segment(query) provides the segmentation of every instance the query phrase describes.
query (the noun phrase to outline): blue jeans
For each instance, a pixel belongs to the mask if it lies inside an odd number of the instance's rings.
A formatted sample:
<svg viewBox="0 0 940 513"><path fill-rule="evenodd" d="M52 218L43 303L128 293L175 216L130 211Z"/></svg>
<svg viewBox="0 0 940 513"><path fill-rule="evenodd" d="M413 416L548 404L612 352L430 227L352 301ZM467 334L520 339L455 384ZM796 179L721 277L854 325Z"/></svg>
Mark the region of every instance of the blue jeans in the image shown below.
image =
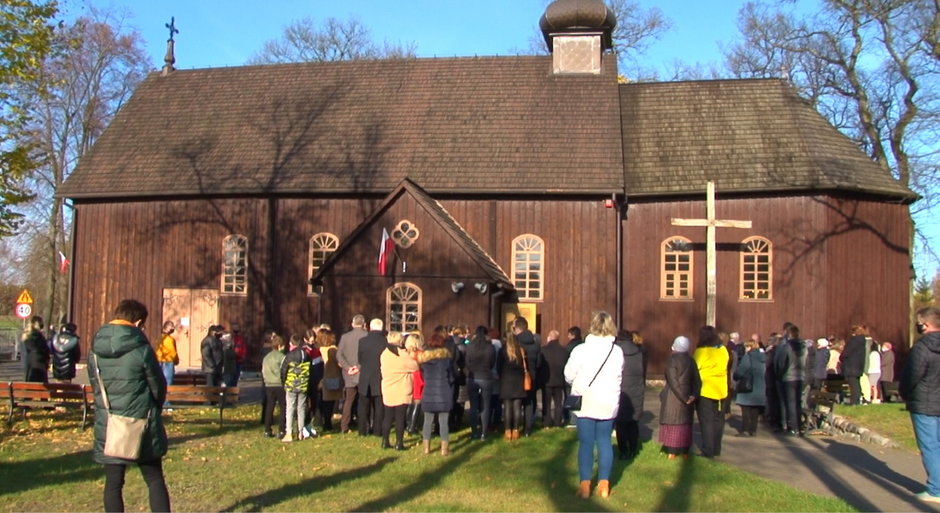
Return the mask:
<svg viewBox="0 0 940 513"><path fill-rule="evenodd" d="M173 362L161 362L160 365L164 376L166 380L167 385L172 385L173 381L173 377L175 372L175 366Z"/></svg>
<svg viewBox="0 0 940 513"><path fill-rule="evenodd" d="M598 420L580 417L576 421L579 444L578 453L578 460L579 476L581 481L591 481L593 466L595 445L597 449L598 469L598 480L609 480L613 461L613 450L611 440L614 423L614 419L604 420Z"/></svg>
<svg viewBox="0 0 940 513"><path fill-rule="evenodd" d="M912 420L917 444L920 450L923 464L927 475L926 491L933 496L940 496L940 416L911 413Z"/></svg>

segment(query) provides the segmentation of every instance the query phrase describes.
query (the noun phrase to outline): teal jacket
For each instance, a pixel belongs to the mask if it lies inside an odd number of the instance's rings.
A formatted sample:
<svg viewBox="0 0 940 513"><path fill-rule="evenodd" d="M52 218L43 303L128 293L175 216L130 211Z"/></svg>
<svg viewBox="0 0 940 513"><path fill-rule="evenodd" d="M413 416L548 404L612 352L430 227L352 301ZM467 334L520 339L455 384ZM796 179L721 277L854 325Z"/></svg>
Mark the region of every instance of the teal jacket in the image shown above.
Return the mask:
<svg viewBox="0 0 940 513"><path fill-rule="evenodd" d="M107 413L98 381L97 369L99 369L113 413L138 418L150 418L138 461L147 462L159 460L167 453L167 437L161 416L162 408L166 395L166 383L153 350L146 336L139 328L123 321L117 320L103 326L96 334L92 343L91 354L88 360L88 376L95 393L94 460L102 464L125 464L129 461L103 455L107 424Z"/></svg>

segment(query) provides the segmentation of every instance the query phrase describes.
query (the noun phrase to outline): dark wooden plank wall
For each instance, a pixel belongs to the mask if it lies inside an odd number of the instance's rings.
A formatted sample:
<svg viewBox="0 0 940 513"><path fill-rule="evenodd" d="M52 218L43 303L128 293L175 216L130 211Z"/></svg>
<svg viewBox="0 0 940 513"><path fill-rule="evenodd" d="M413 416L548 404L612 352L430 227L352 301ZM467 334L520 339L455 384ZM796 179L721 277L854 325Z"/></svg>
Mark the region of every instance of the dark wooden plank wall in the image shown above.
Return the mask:
<svg viewBox="0 0 940 513"><path fill-rule="evenodd" d="M152 338L158 337L163 288L219 288L222 238L236 232L249 238L250 277L247 296L221 296L220 321L226 325L239 321L251 344L259 344L263 330L273 326L264 316L263 275L266 270L267 201L258 197L226 200L175 201L102 204L77 204L75 292L72 309L87 344L99 325L107 321L116 302L123 297L137 297L152 310L146 333ZM615 236L613 230L615 212L598 200L577 201L527 200L445 200L444 205L507 273L511 273L511 240L524 232L539 235L546 244L545 300L538 303L540 330L565 330L572 325L587 326L592 309L614 310ZM275 259L275 294L281 322L275 328L285 333L298 332L315 323L330 322L338 332L345 329L352 314L361 312L371 316L384 313L384 287L391 283L390 277L370 286L363 284L351 287L363 293L341 292L337 299L344 305L321 309L320 299L306 294L306 265L309 236L322 231L334 233L342 241L380 201L373 199L286 199L278 201ZM472 326L488 323L490 304L473 296L472 284L457 298L448 289L453 278L480 275L456 249L456 244L409 200L394 204L378 226L347 258L360 263L352 272L374 275L381 225L391 228L401 217L413 220L422 231L421 244L403 253L413 275L422 269L425 322L432 324L465 323ZM437 248L444 247L455 255L442 254Z"/></svg>
<svg viewBox="0 0 940 513"><path fill-rule="evenodd" d="M908 294L909 260L906 253L904 206L856 199L836 208L827 196L810 197L773 197L746 199L719 199L717 206L718 219L753 220L752 229L717 228L718 254L717 285L717 327L723 331L739 331L744 338L756 332L765 340L770 332L780 331L784 320L800 325L804 338L846 334L852 319L866 319L881 337L904 339L908 330ZM672 201L659 203L635 201L629 207L625 238L625 324L644 333L650 352L650 373L659 375L673 339L680 333L694 339L705 317L705 228L671 227L671 217L704 218L705 201ZM763 236L774 243L774 292L772 301L739 301L740 256L732 246L750 236ZM693 301L660 301L660 243L674 234L684 236L695 242ZM854 212L854 223L868 228L845 230L844 211Z"/></svg>

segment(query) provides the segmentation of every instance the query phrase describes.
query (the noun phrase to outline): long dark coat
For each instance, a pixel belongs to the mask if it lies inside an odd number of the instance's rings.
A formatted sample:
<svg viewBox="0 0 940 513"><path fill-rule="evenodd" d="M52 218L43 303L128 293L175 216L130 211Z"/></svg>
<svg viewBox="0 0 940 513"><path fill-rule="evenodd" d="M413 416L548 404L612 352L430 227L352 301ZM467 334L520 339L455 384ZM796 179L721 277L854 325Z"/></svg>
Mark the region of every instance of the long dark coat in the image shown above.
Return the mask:
<svg viewBox="0 0 940 513"><path fill-rule="evenodd" d="M372 396L381 396L381 355L387 346L387 339L384 333L380 331L371 331L359 341L358 356L360 370L359 377L358 390L360 394Z"/></svg>
<svg viewBox="0 0 940 513"><path fill-rule="evenodd" d="M682 353L673 353L668 360L665 373L666 385L661 393L661 407L659 420L661 424L678 425L689 424L693 422L694 404L685 404L690 396L698 397L701 389L701 379L699 375L697 366L687 351Z"/></svg>
<svg viewBox="0 0 940 513"><path fill-rule="evenodd" d="M88 374L95 396L94 461L103 464L125 464L129 461L103 455L106 435L108 413L105 407L97 377L96 366L100 371L113 413L136 418L147 418L149 413L149 421L137 462L149 462L159 460L167 453L167 437L161 415L166 393L166 382L153 350L145 334L135 326L117 320L100 328L94 338L91 351L93 356L89 358Z"/></svg>
<svg viewBox="0 0 940 513"><path fill-rule="evenodd" d="M630 340L617 339L616 344L623 351L624 360L621 383L620 405L618 411L617 420L622 422L630 420L638 422L643 414L643 404L645 389L645 382L644 357L642 348Z"/></svg>
<svg viewBox="0 0 940 513"><path fill-rule="evenodd" d="M545 376L544 383L546 387L564 387L566 383L564 375L564 369L568 359L569 355L567 348L563 347L556 339L549 342L541 348L541 353L544 363L544 372Z"/></svg>
<svg viewBox="0 0 940 513"><path fill-rule="evenodd" d="M859 377L866 372L865 361L868 354L866 337L862 335L856 335L849 338L846 342L840 358L842 373L845 377Z"/></svg>
<svg viewBox="0 0 940 513"><path fill-rule="evenodd" d="M497 371L500 378L500 397L502 400L513 399L522 399L526 397L526 392L524 389L524 367L522 361L514 362L510 361L508 357L506 346L503 346L498 353L497 362Z"/></svg>
<svg viewBox="0 0 940 513"><path fill-rule="evenodd" d="M419 366L424 380L424 386L421 405L422 410L429 413L438 413L449 412L453 408L455 379L454 360L449 350L445 348L435 348L421 352L418 357Z"/></svg>
<svg viewBox="0 0 940 513"><path fill-rule="evenodd" d="M753 379L751 392L736 394L735 402L740 405L749 406L766 406L766 386L765 382L766 360L766 355L757 348L746 353L742 358L734 374L734 380L743 380L749 373Z"/></svg>

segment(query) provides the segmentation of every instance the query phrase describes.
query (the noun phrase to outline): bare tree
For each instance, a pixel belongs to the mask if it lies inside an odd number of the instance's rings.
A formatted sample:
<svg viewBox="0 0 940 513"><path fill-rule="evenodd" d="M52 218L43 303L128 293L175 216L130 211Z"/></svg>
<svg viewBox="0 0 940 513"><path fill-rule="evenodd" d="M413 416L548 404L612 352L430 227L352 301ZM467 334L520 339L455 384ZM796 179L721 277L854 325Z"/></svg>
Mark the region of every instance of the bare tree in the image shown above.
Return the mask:
<svg viewBox="0 0 940 513"><path fill-rule="evenodd" d="M791 9L793 2L782 1L772 4L748 3L739 11L739 27L744 39L726 50L727 65L732 74L739 77L786 77L837 127L850 137L901 184L921 194L925 198L913 206L911 212L913 220L930 215L938 205L934 193L940 184L940 137L940 62L937 57L937 33L940 4L937 0L824 0L818 13L797 16ZM918 232L920 251L930 252L926 233Z"/></svg>
<svg viewBox="0 0 940 513"><path fill-rule="evenodd" d="M66 308L67 285L59 280L59 254L68 255L67 218L62 198L55 197L55 193L74 168L78 161L102 132L150 69L139 33L126 29L122 17L113 13L91 10L88 16L79 19L59 35L72 46L69 52L46 61L42 69L42 78L48 94L34 102L30 110L32 119L29 143L40 151L44 158L30 180L31 187L38 195L31 205L31 260L40 259L42 266L30 269L31 281L35 283L40 279L35 274L40 273L47 286L44 297L45 315L50 322L57 321Z"/></svg>
<svg viewBox="0 0 940 513"><path fill-rule="evenodd" d="M299 62L343 61L352 60L387 58L415 58L415 43L395 44L386 41L380 44L373 41L368 29L359 21L354 18L344 21L332 17L325 20L322 26L318 27L312 18L307 17L292 22L285 27L282 38L266 42L261 50L249 60L249 64L265 64Z"/></svg>

